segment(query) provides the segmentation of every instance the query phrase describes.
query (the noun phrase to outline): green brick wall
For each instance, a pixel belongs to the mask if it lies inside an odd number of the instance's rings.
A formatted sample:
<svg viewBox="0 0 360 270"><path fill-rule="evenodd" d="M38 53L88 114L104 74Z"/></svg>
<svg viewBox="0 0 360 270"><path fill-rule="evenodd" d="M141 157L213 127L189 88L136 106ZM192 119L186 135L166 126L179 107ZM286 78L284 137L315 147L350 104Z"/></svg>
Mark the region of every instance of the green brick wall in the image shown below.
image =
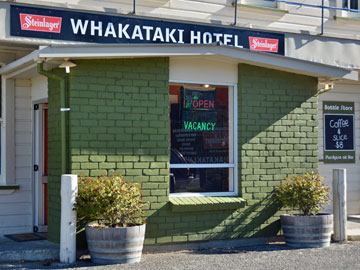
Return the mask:
<svg viewBox="0 0 360 270"><path fill-rule="evenodd" d="M270 194L286 175L317 167L317 100L314 96L317 80L313 78L246 65L239 65L238 103L239 181L239 194L247 200L246 205L237 210L222 210L186 212L173 212L169 198L169 125L168 78L169 66L167 58L146 58L142 59L98 60L86 60L76 61L77 67L71 71L69 97L71 110L70 117L70 157L71 173L94 176L120 171L129 180L141 182L145 200L151 201L149 208L145 244L151 244L275 235L279 229L278 215L281 213L271 199ZM57 200L56 195L60 191L54 189L49 196Z"/></svg>
<svg viewBox="0 0 360 270"><path fill-rule="evenodd" d="M239 68L239 79L238 83L239 91L238 97L239 111L238 127L239 133L239 159L240 195L247 200L247 206L259 205L260 212L257 214L262 215L261 211L266 205L266 200L275 187L279 185L286 175L302 173L308 170L317 169L318 165L318 137L317 100L315 96L317 84L317 78L303 76L242 64Z"/></svg>
<svg viewBox="0 0 360 270"><path fill-rule="evenodd" d="M76 61L77 67L72 70L70 84L70 104L71 108L70 121L70 147L71 173L80 175L89 176L109 175L116 171L124 175L126 180L142 183L144 200L152 201L148 211L148 215L155 215L158 209L164 206L168 200L169 190L168 182L169 178L169 122L168 77L169 67L168 58L147 58L143 59L104 60L90 61Z"/></svg>
<svg viewBox="0 0 360 270"><path fill-rule="evenodd" d="M48 236L50 241L59 242L60 230L60 197L60 191L61 159L61 147L60 124L60 85L59 81L53 80L48 80L48 91L49 95L48 102L48 170Z"/></svg>

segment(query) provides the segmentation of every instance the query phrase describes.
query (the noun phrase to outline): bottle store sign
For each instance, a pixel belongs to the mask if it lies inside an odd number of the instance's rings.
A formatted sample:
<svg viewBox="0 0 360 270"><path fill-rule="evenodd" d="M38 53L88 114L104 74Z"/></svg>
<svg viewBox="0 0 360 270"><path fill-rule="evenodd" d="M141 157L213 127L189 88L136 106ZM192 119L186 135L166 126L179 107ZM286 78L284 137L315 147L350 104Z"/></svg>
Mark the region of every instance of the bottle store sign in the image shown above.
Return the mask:
<svg viewBox="0 0 360 270"><path fill-rule="evenodd" d="M324 163L355 163L354 127L354 102L328 102L324 101L323 105L324 117Z"/></svg>

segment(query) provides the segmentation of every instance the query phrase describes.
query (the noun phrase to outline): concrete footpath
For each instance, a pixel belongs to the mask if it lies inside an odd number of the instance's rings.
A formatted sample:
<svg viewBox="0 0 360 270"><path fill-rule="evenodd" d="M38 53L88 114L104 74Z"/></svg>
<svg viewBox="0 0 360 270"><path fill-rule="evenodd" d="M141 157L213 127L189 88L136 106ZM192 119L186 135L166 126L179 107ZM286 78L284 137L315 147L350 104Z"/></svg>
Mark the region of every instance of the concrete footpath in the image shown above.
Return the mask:
<svg viewBox="0 0 360 270"><path fill-rule="evenodd" d="M181 270L202 270L200 269L213 270L234 269L257 270L272 269L270 270L309 269L319 270L352 269L360 269L360 262L359 258L360 250L360 242L349 242L345 244L331 244L328 248L296 249L288 248L284 243L275 243L253 247L230 249L209 249L205 250L173 252L154 254L144 254L140 263L136 263L124 265L95 265L90 262L88 258L84 258L78 261L73 265L64 265L54 262L30 262L6 263L0 264L0 269L63 269L96 270L170 270L174 269Z"/></svg>
<svg viewBox="0 0 360 270"><path fill-rule="evenodd" d="M265 245L227 249L208 249L200 251L186 251L151 254L144 253L142 263L124 266L119 265L115 266L96 266L90 262L89 256L83 256L73 265L62 265L58 263L59 255L59 245L51 243L46 240L23 242L18 242L5 238L0 238L0 269L69 269L73 268L86 269L193 269L205 269L201 264L206 265L206 269L221 269L220 265L224 264L231 269L261 269L256 267L262 265L260 258L269 261L268 269L271 264L272 260L280 259L283 260L283 256L290 256L297 264L291 266L285 261L281 264L289 266L286 268L276 268L276 264L270 268L279 269L313 269L312 259L315 267L318 261L322 261L323 256L328 259L323 261L323 265L329 266L327 269L360 269L360 261L359 257L360 251L360 242L351 242L354 241L360 241L360 215L353 215L348 217L348 227L347 225L349 243L343 244L332 244L329 248L319 249L305 249L301 250L288 248L283 242L275 242ZM343 266L345 268L335 268L330 266L328 262L333 262ZM307 264L311 268L298 268L300 262ZM321 265L317 265L316 269L325 269ZM352 254L356 255L356 260L352 260ZM358 267L355 268L347 263L351 263ZM254 263L258 257L259 259L258 264ZM345 256L344 253L348 252L349 256ZM219 262L214 259L218 257ZM236 267L241 264L243 267ZM247 254L252 256L248 258ZM245 266L244 262L248 262Z"/></svg>

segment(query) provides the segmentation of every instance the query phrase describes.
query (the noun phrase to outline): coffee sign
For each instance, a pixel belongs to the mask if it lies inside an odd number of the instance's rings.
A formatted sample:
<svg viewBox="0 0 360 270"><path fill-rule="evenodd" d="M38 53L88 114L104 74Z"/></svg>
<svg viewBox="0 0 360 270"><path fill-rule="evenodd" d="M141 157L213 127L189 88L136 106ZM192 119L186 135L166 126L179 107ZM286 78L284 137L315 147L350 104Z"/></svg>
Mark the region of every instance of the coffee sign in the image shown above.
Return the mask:
<svg viewBox="0 0 360 270"><path fill-rule="evenodd" d="M324 163L355 163L354 133L354 102L324 102L323 106L324 112Z"/></svg>

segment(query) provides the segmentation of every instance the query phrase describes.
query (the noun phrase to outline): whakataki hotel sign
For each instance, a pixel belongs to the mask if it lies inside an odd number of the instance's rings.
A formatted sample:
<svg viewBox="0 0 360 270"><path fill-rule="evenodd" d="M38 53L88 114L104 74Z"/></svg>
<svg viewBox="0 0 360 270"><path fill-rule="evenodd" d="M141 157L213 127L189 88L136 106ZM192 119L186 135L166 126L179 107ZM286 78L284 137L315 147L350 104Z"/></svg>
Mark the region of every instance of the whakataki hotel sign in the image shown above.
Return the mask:
<svg viewBox="0 0 360 270"><path fill-rule="evenodd" d="M201 24L182 23L162 20L146 19L136 17L116 16L51 9L47 9L12 5L11 8L11 14L10 35L15 36L85 42L102 43L157 43L180 44L209 44L219 42L225 45L277 54L284 55L284 35L276 33L253 31L231 27L223 27Z"/></svg>

